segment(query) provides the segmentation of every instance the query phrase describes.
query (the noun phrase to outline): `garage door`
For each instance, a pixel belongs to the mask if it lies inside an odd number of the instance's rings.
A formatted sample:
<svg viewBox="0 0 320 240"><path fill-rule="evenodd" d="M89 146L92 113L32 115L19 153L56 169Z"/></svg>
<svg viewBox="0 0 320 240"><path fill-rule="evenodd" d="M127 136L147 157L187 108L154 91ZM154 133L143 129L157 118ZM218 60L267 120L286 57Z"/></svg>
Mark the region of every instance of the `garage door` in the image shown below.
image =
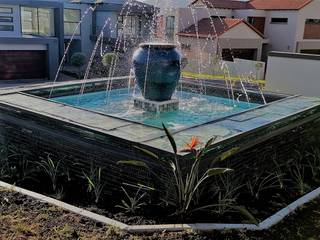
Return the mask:
<svg viewBox="0 0 320 240"><path fill-rule="evenodd" d="M47 78L47 74L46 63L47 63L46 56L46 51L6 51L0 50L0 80L25 79L43 79Z"/></svg>
<svg viewBox="0 0 320 240"><path fill-rule="evenodd" d="M223 49L222 52L222 56L223 60L229 61L233 61L233 58L237 58L249 60L256 60L256 55L257 49Z"/></svg>

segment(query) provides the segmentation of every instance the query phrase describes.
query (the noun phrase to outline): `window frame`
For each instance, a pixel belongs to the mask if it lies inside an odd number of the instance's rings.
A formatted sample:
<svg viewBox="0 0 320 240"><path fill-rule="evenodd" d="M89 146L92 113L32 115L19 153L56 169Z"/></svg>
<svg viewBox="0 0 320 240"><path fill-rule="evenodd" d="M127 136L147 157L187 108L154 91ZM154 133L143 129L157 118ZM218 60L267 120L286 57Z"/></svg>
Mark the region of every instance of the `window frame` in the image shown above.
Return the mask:
<svg viewBox="0 0 320 240"><path fill-rule="evenodd" d="M13 17L11 16L0 16L0 23L13 23ZM10 19L8 21L3 19Z"/></svg>
<svg viewBox="0 0 320 240"><path fill-rule="evenodd" d="M289 21L289 19L288 18L275 17L271 18L270 23L271 24L280 24L287 25ZM285 21L274 21L275 19L280 20L281 19Z"/></svg>
<svg viewBox="0 0 320 240"><path fill-rule="evenodd" d="M169 36L172 41L174 38L175 29L175 25L176 17L174 16L166 16L166 21L165 32L166 38L170 39L169 38ZM170 19L170 27L168 23L169 22L168 19Z"/></svg>
<svg viewBox="0 0 320 240"><path fill-rule="evenodd" d="M0 32L13 32L14 30L14 25L6 25L0 24L0 28ZM1 29L1 27L9 27L11 28L7 30Z"/></svg>
<svg viewBox="0 0 320 240"><path fill-rule="evenodd" d="M13 14L13 8L11 7L0 7L0 14ZM10 12L8 11L1 11L1 9L5 9L10 10Z"/></svg>
<svg viewBox="0 0 320 240"><path fill-rule="evenodd" d="M21 34L24 35L31 35L45 37L56 37L55 20L54 12L52 8L35 7L25 6L20 6L20 20ZM27 8L34 9L36 10L37 28L37 32L35 32L27 33L23 32L23 23L22 10L23 8ZM39 9L52 10L53 16L53 34L51 35L41 34L40 29L39 13Z"/></svg>
<svg viewBox="0 0 320 240"><path fill-rule="evenodd" d="M117 18L117 32L121 31L122 33L123 34L134 37L136 35L139 37L143 36L142 35L142 16L140 15L133 15L135 14L124 16L119 14ZM126 26L123 25L126 19Z"/></svg>
<svg viewBox="0 0 320 240"><path fill-rule="evenodd" d="M305 22L305 24L320 24L320 19L306 19Z"/></svg>
<svg viewBox="0 0 320 240"><path fill-rule="evenodd" d="M66 22L68 24L76 24L77 27L77 25L81 20L81 9L69 8L64 8L63 20L64 24L64 36L71 36L73 34L75 27L73 30L71 34L66 34L65 31L65 26ZM65 10L70 10L79 12L79 20L77 21L66 21L65 18ZM82 35L81 26L81 24L78 29L79 33L78 34L76 31L75 36L80 36Z"/></svg>

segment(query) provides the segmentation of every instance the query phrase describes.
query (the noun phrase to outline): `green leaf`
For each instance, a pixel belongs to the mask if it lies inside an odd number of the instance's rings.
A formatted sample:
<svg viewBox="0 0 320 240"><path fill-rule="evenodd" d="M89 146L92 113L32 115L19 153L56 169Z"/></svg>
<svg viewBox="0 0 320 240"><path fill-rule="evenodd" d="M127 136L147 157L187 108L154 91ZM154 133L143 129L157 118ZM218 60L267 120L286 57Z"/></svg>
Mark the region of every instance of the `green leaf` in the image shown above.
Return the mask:
<svg viewBox="0 0 320 240"><path fill-rule="evenodd" d="M176 155L177 153L177 148L176 143L173 137L169 131L164 124L163 122L162 125L167 137L169 140L173 150Z"/></svg>
<svg viewBox="0 0 320 240"><path fill-rule="evenodd" d="M240 147L235 147L219 155L217 158L218 161L223 161L230 157L236 153L238 152L239 148Z"/></svg>
<svg viewBox="0 0 320 240"><path fill-rule="evenodd" d="M133 147L139 150L152 157L158 160L159 158L157 155L150 151L146 149L136 146Z"/></svg>
<svg viewBox="0 0 320 240"><path fill-rule="evenodd" d="M133 166L147 168L145 169L149 169L149 166L145 163L141 161L130 160L128 161L119 161L116 163L120 164Z"/></svg>
<svg viewBox="0 0 320 240"><path fill-rule="evenodd" d="M212 138L206 143L205 148L206 149L210 147L215 141L217 138L216 136Z"/></svg>
<svg viewBox="0 0 320 240"><path fill-rule="evenodd" d="M255 217L244 207L240 206L231 206L229 207L237 211L243 215L245 217L252 223L258 226L259 224L259 223Z"/></svg>
<svg viewBox="0 0 320 240"><path fill-rule="evenodd" d="M232 169L226 168L212 168L208 170L207 169L206 175L209 177L222 174L233 171Z"/></svg>

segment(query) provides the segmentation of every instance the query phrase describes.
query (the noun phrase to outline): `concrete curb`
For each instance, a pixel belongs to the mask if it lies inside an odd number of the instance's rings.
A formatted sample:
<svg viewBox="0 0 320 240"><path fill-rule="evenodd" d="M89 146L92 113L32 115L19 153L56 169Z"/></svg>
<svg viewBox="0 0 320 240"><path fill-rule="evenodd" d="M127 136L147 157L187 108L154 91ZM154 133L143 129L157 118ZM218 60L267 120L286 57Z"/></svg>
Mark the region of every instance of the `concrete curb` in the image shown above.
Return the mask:
<svg viewBox="0 0 320 240"><path fill-rule="evenodd" d="M303 196L265 220L258 225L250 224L218 224L214 223L176 224L148 225L128 225L112 219L88 211L63 202L19 187L0 181L0 187L2 187L31 197L43 202L46 202L53 205L96 221L119 228L121 230L132 233L155 232L160 232L164 231L171 232L176 232L189 230L203 232L218 230L241 230L260 231L269 229L280 222L286 217L295 211L296 209L320 196L320 187L309 193Z"/></svg>
<svg viewBox="0 0 320 240"><path fill-rule="evenodd" d="M45 202L71 212L75 213L93 220L99 222L116 227L122 230L126 230L128 227L128 225L122 223L98 214L93 213L88 211L74 206L63 202L31 191L21 188L15 186L4 182L0 181L0 187L1 187L29 196L38 200L42 202Z"/></svg>

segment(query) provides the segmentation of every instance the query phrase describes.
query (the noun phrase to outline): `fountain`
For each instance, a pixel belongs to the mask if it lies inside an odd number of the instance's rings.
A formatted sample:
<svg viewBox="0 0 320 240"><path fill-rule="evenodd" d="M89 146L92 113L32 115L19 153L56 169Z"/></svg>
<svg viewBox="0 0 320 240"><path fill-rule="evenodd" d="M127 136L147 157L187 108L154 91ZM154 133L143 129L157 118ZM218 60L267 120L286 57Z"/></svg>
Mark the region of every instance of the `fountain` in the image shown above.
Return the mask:
<svg viewBox="0 0 320 240"><path fill-rule="evenodd" d="M133 60L134 69L136 80L142 94L143 98L134 98L134 106L144 110L157 112L177 110L179 106L179 99L171 99L174 92L179 81L181 73L181 54L176 49L176 45L165 43L141 43L139 49L134 53Z"/></svg>

